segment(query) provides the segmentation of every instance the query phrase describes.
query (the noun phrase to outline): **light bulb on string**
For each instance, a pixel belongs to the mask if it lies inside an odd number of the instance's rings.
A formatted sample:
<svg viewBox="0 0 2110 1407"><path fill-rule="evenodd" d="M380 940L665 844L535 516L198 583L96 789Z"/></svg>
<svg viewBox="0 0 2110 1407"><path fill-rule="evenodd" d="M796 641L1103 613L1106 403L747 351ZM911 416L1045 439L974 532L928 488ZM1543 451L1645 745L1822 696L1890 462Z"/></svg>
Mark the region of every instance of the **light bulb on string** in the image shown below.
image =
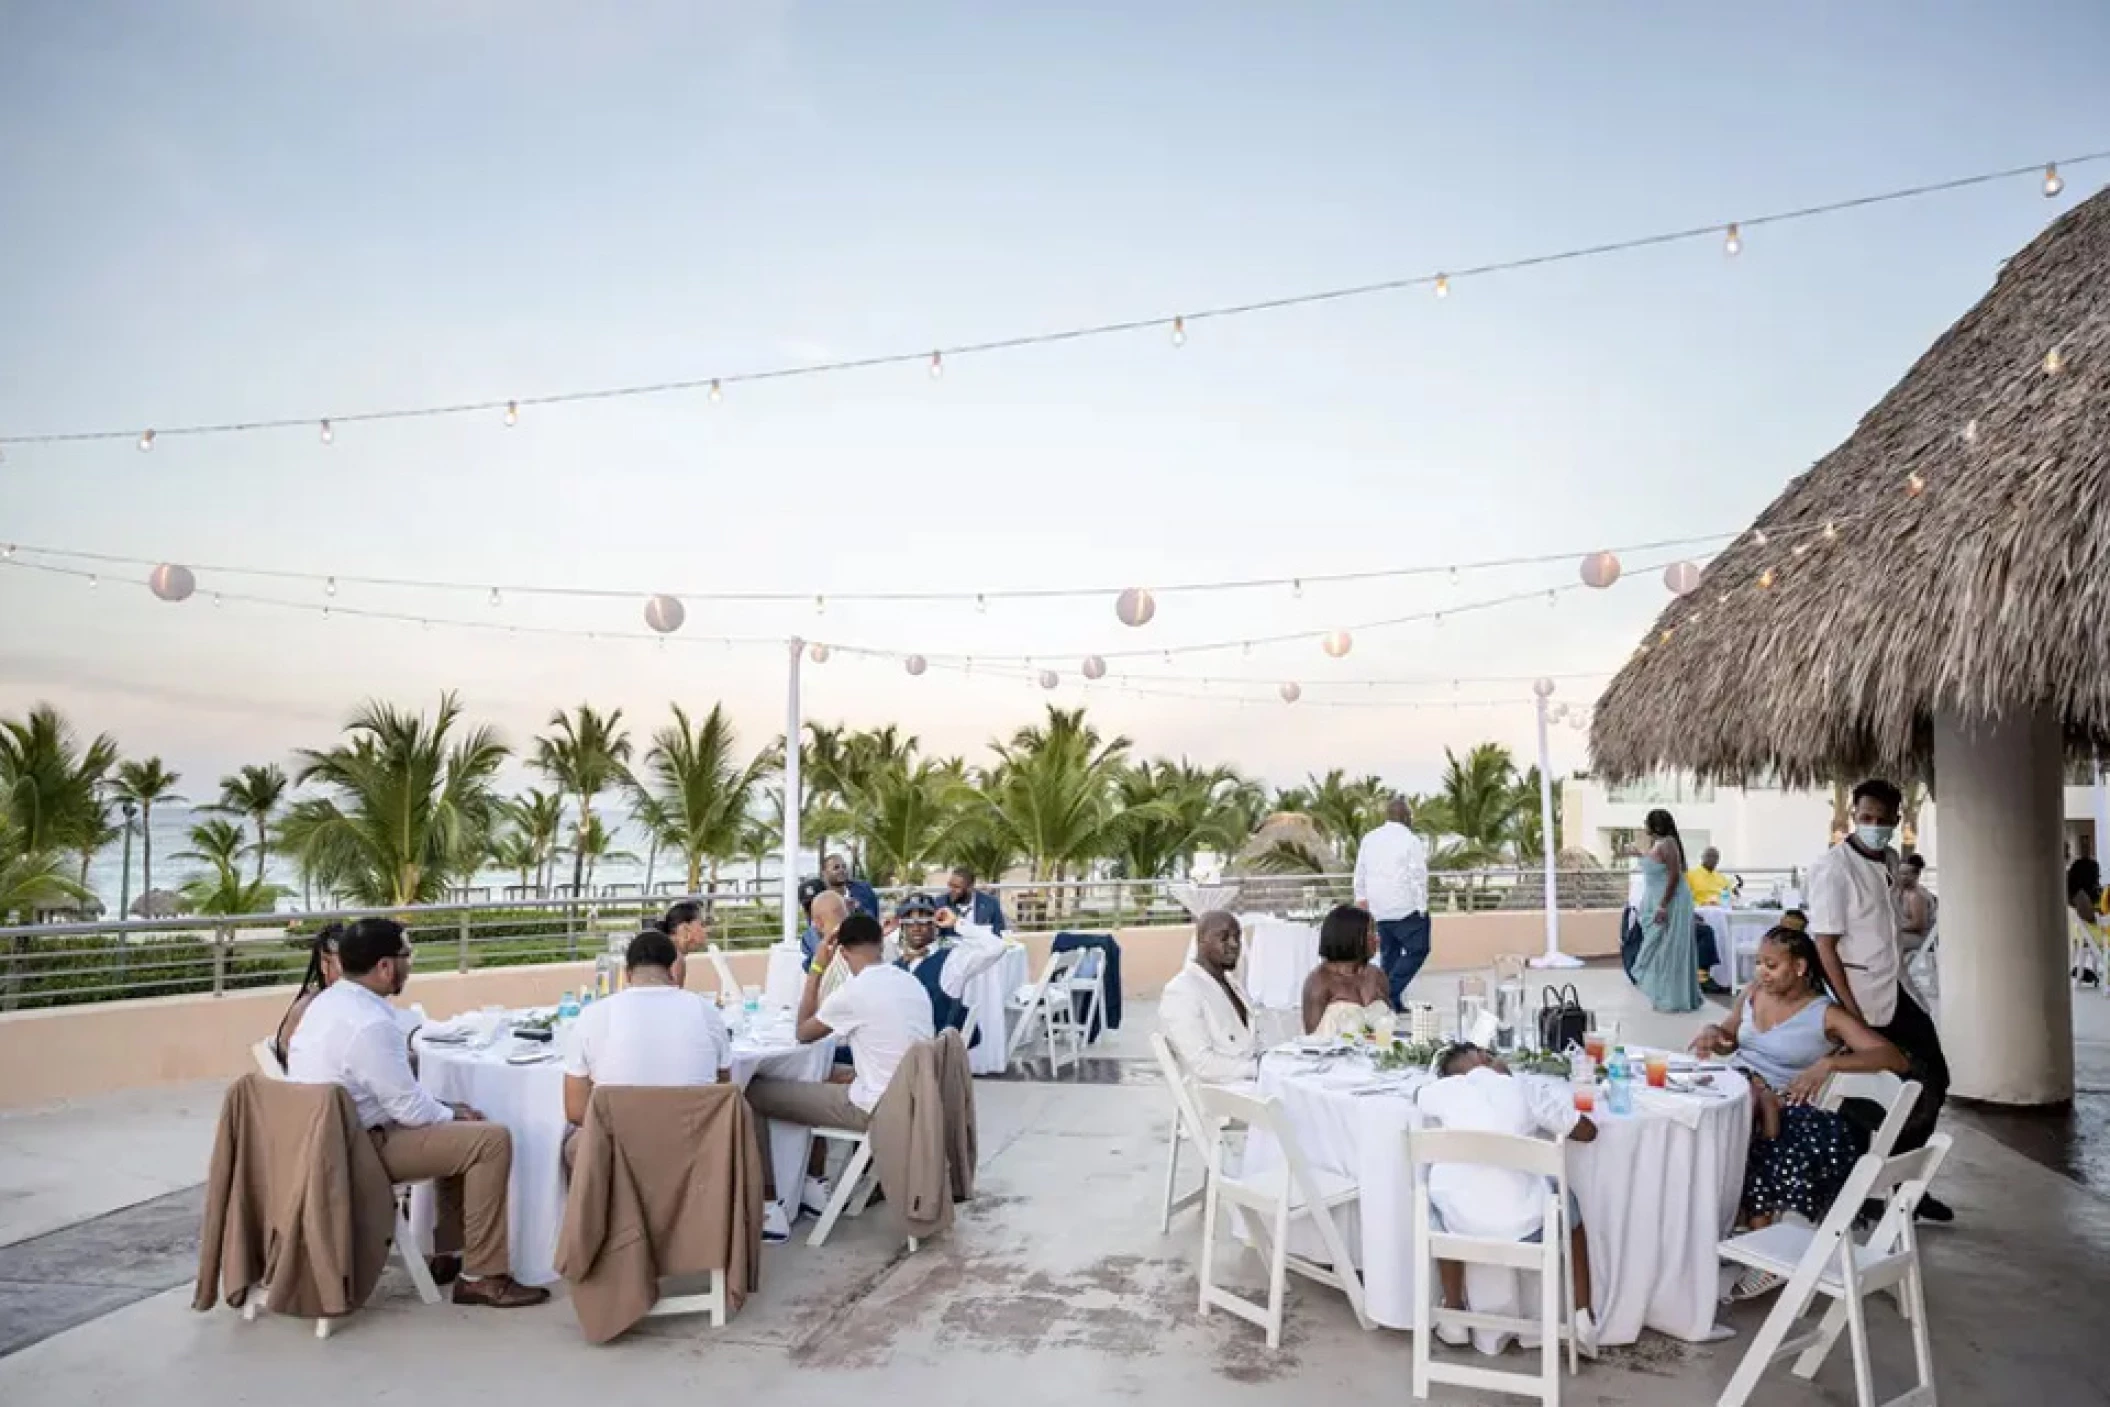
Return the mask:
<svg viewBox="0 0 2110 1407"><path fill-rule="evenodd" d="M88 579L88 585L91 590L99 588L99 578L95 575L91 574Z"/></svg>
<svg viewBox="0 0 2110 1407"><path fill-rule="evenodd" d="M494 586L490 589L488 597L488 605L492 608L499 608L503 605L501 593L498 587Z"/></svg>
<svg viewBox="0 0 2110 1407"><path fill-rule="evenodd" d="M2046 352L2043 361L2043 369L2046 375L2058 375L2064 369L2064 359L2060 347L2054 346Z"/></svg>
<svg viewBox="0 0 2110 1407"><path fill-rule="evenodd" d="M157 433L151 429L147 429L141 435L138 441L138 448L143 452L152 451Z"/></svg>
<svg viewBox="0 0 2110 1407"><path fill-rule="evenodd" d="M215 592L212 597L212 604L215 609L221 608L222 603L222 598L220 593Z"/></svg>
<svg viewBox="0 0 2110 1407"><path fill-rule="evenodd" d="M1434 284L1434 294L1437 299L1444 299L1448 297L1450 289L1450 282L1446 274L1438 274Z"/></svg>
<svg viewBox="0 0 2110 1407"><path fill-rule="evenodd" d="M504 416L504 424L509 427L516 425L518 420L518 407L516 401L508 401Z"/></svg>
<svg viewBox="0 0 2110 1407"><path fill-rule="evenodd" d="M1907 496L1916 498L1922 495L1925 489L1925 482L1921 475L1916 472L1912 472L1908 476L1906 487Z"/></svg>
<svg viewBox="0 0 2110 1407"><path fill-rule="evenodd" d="M1961 432L1961 436L1965 443L1974 445L1979 441L1981 433L1979 420L1974 417L1966 422Z"/></svg>
<svg viewBox="0 0 2110 1407"><path fill-rule="evenodd" d="M1739 225L1732 223L1727 227L1724 244L1724 254L1731 257L1738 255L1741 251L1742 245Z"/></svg>
<svg viewBox="0 0 2110 1407"><path fill-rule="evenodd" d="M1762 530L1755 529L1753 535L1754 544L1760 547L1766 547L1769 543L1769 539L1766 533Z"/></svg>
<svg viewBox="0 0 2110 1407"><path fill-rule="evenodd" d="M333 575L326 578L324 589L326 596L334 597L337 593L338 588L335 577Z"/></svg>
<svg viewBox="0 0 2110 1407"><path fill-rule="evenodd" d="M723 394L720 381L714 377L710 384L708 395L709 401L714 404L722 402Z"/></svg>
<svg viewBox="0 0 2110 1407"><path fill-rule="evenodd" d="M1125 625L1134 628L1145 626L1153 619L1155 612L1154 596L1147 588L1131 587L1123 590L1116 599L1116 617Z"/></svg>
<svg viewBox="0 0 2110 1407"><path fill-rule="evenodd" d="M974 593L974 609L984 615L989 615L989 598L978 591Z"/></svg>
<svg viewBox="0 0 2110 1407"><path fill-rule="evenodd" d="M16 552L16 545L10 543L5 546L4 550L0 550L0 558L8 559L12 559Z"/></svg>
<svg viewBox="0 0 2110 1407"><path fill-rule="evenodd" d="M2064 182L2058 171L2055 162L2046 165L2042 185L2043 194L2047 198L2055 198L2064 190Z"/></svg>
<svg viewBox="0 0 2110 1407"><path fill-rule="evenodd" d="M1187 339L1183 316L1175 318L1172 325L1171 334L1172 345L1176 348L1184 346Z"/></svg>
<svg viewBox="0 0 2110 1407"><path fill-rule="evenodd" d="M826 601L824 595L817 594L814 599L814 607L816 615L823 615L826 611Z"/></svg>
<svg viewBox="0 0 2110 1407"><path fill-rule="evenodd" d="M931 355L929 366L929 375L931 379L936 380L942 379L944 372L944 365L941 352L935 351Z"/></svg>
<svg viewBox="0 0 2110 1407"><path fill-rule="evenodd" d="M333 443L334 437L334 431L330 420L326 418L320 422L319 437L322 444L327 445Z"/></svg>
<svg viewBox="0 0 2110 1407"><path fill-rule="evenodd" d="M1822 531L1823 539L1828 542L1833 542L1837 540L1838 534L1835 524L1831 521L1827 521Z"/></svg>

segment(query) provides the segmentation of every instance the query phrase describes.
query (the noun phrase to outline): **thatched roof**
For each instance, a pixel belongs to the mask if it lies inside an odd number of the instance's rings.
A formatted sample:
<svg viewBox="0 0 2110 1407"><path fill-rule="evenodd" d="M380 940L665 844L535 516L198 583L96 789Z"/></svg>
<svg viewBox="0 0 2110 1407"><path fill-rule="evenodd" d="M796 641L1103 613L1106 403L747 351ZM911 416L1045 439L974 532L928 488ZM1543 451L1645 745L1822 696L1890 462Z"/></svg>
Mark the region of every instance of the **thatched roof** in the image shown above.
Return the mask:
<svg viewBox="0 0 2110 1407"><path fill-rule="evenodd" d="M1990 293L1936 342L1841 445L1796 479L1705 572L1700 590L1672 602L1596 707L1590 742L1596 769L1615 780L1673 768L1734 780L1770 771L1793 784L1861 771L1930 775L1933 712L1992 719L2045 705L2058 708L2076 751L2110 739L2110 189L2069 211L2002 269ZM1823 329L1811 329L1812 354L1822 356Z"/></svg>

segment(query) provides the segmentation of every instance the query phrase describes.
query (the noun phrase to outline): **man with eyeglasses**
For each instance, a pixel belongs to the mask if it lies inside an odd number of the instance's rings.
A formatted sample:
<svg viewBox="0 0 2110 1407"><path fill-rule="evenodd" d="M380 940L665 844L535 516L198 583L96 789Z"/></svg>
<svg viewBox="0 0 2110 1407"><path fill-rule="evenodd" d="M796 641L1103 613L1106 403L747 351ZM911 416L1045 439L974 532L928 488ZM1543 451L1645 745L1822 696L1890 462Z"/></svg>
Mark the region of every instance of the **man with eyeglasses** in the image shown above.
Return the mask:
<svg viewBox="0 0 2110 1407"><path fill-rule="evenodd" d="M441 1103L418 1084L389 999L400 994L409 980L413 954L406 927L389 919L367 918L348 927L338 941L342 978L316 997L293 1036L287 1060L288 1078L294 1082L339 1085L347 1089L391 1179L398 1183L435 1180L439 1203L434 1280L453 1284L456 1304L503 1308L528 1307L548 1300L548 1291L515 1283L509 1274L508 1187L512 1160L511 1133L466 1105Z"/></svg>

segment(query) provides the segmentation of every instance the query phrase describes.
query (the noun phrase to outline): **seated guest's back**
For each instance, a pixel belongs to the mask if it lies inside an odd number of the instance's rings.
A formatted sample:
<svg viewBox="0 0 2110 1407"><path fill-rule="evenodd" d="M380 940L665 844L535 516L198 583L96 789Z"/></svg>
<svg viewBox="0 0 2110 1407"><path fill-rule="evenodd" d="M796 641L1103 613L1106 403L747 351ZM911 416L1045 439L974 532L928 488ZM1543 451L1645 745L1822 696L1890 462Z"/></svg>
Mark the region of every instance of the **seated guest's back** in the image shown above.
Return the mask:
<svg viewBox="0 0 2110 1407"><path fill-rule="evenodd" d="M632 939L626 954L626 988L590 1006L578 1017L566 1066L566 1107L572 1122L581 1124L594 1085L662 1087L704 1085L720 1081L730 1065L730 1039L718 1009L708 998L675 985L671 971L679 957L673 938L658 929L647 929Z"/></svg>
<svg viewBox="0 0 2110 1407"><path fill-rule="evenodd" d="M311 942L309 963L300 988L281 1021L272 1048L282 1069L287 1064L294 1035L316 997L335 983L341 974L338 947L343 925L331 922L318 932Z"/></svg>

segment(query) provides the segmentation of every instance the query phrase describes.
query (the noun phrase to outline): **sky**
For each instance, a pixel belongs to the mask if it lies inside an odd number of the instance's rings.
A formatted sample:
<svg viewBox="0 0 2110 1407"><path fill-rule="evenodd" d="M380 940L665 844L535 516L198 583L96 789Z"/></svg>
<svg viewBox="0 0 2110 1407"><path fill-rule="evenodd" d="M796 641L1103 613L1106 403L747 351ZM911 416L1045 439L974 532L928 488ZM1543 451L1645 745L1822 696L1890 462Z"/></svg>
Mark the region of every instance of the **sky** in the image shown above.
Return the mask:
<svg viewBox="0 0 2110 1407"><path fill-rule="evenodd" d="M320 417L746 372L1140 318L1514 259L2110 148L2110 12L2098 3L1665 5L635 3L615 11L534 1L0 4L0 543L193 564L200 591L181 606L154 600L135 566L85 580L0 565L0 716L42 700L197 779L327 742L361 698L429 709L446 689L520 746L561 706L620 706L639 732L722 701L752 748L785 726L787 637L978 659L976 673L836 655L802 670L806 717L905 727L932 752L975 756L1051 704L1079 705L1145 753L1228 763L1281 784L1337 766L1424 788L1454 749L1488 738L1535 749L1528 679L1556 675L1556 702L1587 703L1667 602L1661 566L1708 546L1630 552L1616 588L1544 601L1587 550L1735 532L1832 445L2051 218L2105 184L2110 162L2072 168L2057 202L2030 179L1749 232L1736 259L1709 239L1359 299L1134 333L916 365L568 406L342 426L321 444ZM1162 598L1146 628L1115 620L1119 586L1440 566L1551 555L1543 566ZM806 604L831 591L1107 587L1105 595L1040 603ZM38 446L16 436L281 417L310 424L257 434ZM1082 657L1282 633L1298 639L1241 653L1124 661L1087 691ZM684 594L689 623L670 643L537 637L536 626L640 636L651 592ZM233 578L211 566L461 582L464 593ZM1319 633L1519 594L1528 603L1356 633L1346 658L1322 654ZM486 598L482 584L615 590L609 599ZM1555 769L1586 766L1582 732L1554 729ZM709 591L794 592L799 605L710 603ZM519 631L352 619L354 607ZM299 603L300 610L210 602L215 589Z"/></svg>

